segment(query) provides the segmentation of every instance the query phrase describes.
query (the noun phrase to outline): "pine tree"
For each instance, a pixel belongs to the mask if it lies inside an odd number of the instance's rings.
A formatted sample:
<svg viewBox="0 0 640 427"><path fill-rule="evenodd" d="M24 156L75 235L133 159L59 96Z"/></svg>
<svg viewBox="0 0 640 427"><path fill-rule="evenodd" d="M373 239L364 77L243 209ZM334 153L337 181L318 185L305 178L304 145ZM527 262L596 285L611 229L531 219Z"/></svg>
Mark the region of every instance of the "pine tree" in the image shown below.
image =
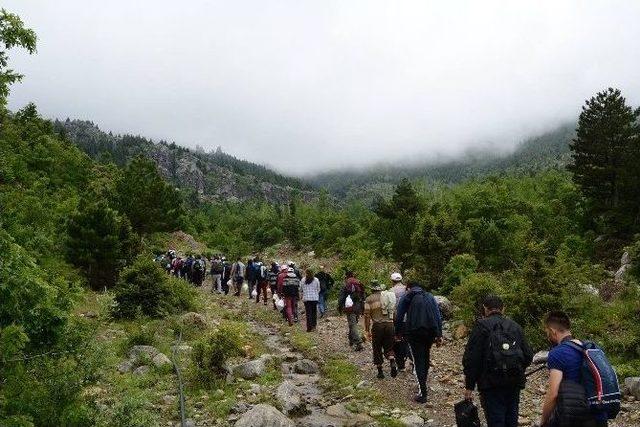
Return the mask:
<svg viewBox="0 0 640 427"><path fill-rule="evenodd" d="M81 269L93 289L100 289L113 286L117 280L118 272L132 256L136 243L128 220L109 207L105 201L94 202L88 201L83 201L76 212L71 215L67 223L67 238L65 244L66 257L70 262Z"/></svg>
<svg viewBox="0 0 640 427"><path fill-rule="evenodd" d="M146 234L165 231L173 231L179 228L183 221L184 209L180 193L162 178L158 171L155 163L148 159L138 156L131 161L118 184L119 210L127 216L134 230L140 234Z"/></svg>
<svg viewBox="0 0 640 427"><path fill-rule="evenodd" d="M591 213L597 221L602 221L605 232L615 234L626 234L632 231L637 220L640 202L636 188L640 178L639 169L638 130L636 121L640 115L640 110L632 110L618 89L609 88L586 101L579 118L576 137L571 144L573 163L568 167L573 173L573 180L582 190L590 204Z"/></svg>

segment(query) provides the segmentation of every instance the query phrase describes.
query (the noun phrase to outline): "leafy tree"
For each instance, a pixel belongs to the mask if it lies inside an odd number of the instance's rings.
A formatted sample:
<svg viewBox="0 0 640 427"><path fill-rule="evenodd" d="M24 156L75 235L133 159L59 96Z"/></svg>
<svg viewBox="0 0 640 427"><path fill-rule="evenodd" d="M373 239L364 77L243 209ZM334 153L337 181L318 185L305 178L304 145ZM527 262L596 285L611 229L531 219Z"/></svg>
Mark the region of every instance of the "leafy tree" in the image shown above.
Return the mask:
<svg viewBox="0 0 640 427"><path fill-rule="evenodd" d="M163 231L173 231L179 228L183 220L184 210L180 193L161 177L154 162L139 155L127 166L121 179L118 184L119 210L127 216L134 230L140 234L146 234Z"/></svg>
<svg viewBox="0 0 640 427"><path fill-rule="evenodd" d="M36 51L36 43L37 37L33 30L25 28L23 23L19 16L9 13L4 9L0 9L0 48L0 81L0 107L5 107L10 85L21 80L23 76L13 70L8 68L8 56L7 51L15 47L21 47L27 50L31 54Z"/></svg>
<svg viewBox="0 0 640 427"><path fill-rule="evenodd" d="M573 163L568 167L573 173L573 179L590 201L591 213L604 221L605 232L626 234L638 227L638 215L640 211L640 200L637 189L640 176L640 143L636 121L640 115L640 109L635 110L627 104L619 89L609 88L586 101L578 121L577 134L571 145Z"/></svg>
<svg viewBox="0 0 640 427"><path fill-rule="evenodd" d="M94 289L110 288L115 284L119 271L131 257L136 245L128 219L120 215L103 201L95 202L83 201L77 211L70 216L67 225L67 238L65 245L67 259L76 266L81 268L90 285Z"/></svg>

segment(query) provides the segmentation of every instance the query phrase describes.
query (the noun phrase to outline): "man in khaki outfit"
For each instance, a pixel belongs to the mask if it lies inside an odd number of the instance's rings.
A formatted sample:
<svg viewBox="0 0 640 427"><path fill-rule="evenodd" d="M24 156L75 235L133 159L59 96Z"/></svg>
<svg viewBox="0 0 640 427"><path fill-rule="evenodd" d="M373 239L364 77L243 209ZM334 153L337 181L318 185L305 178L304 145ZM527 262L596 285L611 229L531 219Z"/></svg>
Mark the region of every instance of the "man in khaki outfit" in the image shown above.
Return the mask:
<svg viewBox="0 0 640 427"><path fill-rule="evenodd" d="M389 295L383 295L384 286L376 281L372 281L372 288L373 293L365 300L364 314L365 318L365 328L368 338L371 340L373 349L373 361L378 370L377 378L384 379L383 366L385 356L390 361L391 371L391 376L396 378L397 372L397 367L393 350L395 341L394 321L395 300Z"/></svg>

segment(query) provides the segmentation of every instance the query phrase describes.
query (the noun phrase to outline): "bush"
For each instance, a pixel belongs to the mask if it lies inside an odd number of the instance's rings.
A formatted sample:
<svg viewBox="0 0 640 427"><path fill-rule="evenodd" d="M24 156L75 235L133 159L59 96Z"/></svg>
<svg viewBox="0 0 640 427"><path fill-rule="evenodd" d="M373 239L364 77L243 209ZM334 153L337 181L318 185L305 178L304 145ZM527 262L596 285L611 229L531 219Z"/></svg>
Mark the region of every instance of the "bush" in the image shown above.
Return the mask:
<svg viewBox="0 0 640 427"><path fill-rule="evenodd" d="M459 309L457 315L468 324L473 323L482 313L482 303L485 297L489 294L501 294L502 288L498 279L493 275L489 273L473 273L465 278L458 287L454 289L451 295L453 301Z"/></svg>
<svg viewBox="0 0 640 427"><path fill-rule="evenodd" d="M195 375L198 381L205 386L210 387L218 380L222 379L226 374L225 366L227 361L232 358L243 354L244 340L238 329L228 326L221 326L219 329L195 343L192 354L192 358L196 371Z"/></svg>
<svg viewBox="0 0 640 427"><path fill-rule="evenodd" d="M168 276L160 266L153 262L150 256L144 254L139 256L131 266L123 270L115 290L115 297L116 305L113 312L117 317L132 318L142 315L153 317L163 317L170 314L182 312L193 308L195 304L195 291L187 282Z"/></svg>
<svg viewBox="0 0 640 427"><path fill-rule="evenodd" d="M445 275L443 284L440 289L440 293L444 295L449 295L453 289L459 285L466 277L475 272L478 266L478 262L474 256L470 254L461 254L453 257L445 267L444 272Z"/></svg>

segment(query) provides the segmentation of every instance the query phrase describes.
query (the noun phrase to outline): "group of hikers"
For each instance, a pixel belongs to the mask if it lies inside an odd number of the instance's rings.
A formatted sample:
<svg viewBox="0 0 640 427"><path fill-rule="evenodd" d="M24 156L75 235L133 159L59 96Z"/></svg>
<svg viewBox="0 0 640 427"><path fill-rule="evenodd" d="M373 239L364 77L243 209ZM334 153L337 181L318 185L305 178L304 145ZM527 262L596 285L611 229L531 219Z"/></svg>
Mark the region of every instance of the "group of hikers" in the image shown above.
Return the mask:
<svg viewBox="0 0 640 427"><path fill-rule="evenodd" d="M489 427L518 427L520 397L528 375L527 370L533 363L549 369L549 378L539 425L546 427L605 427L620 411L620 392L615 372L601 349L593 343L576 339L571 332L571 321L566 313L559 311L549 312L543 320L543 326L552 348L546 357L535 356L521 326L506 316L504 303L498 295L487 295L482 301L478 318L469 336L462 361L465 388L462 401L455 406L458 425L479 426L473 400L476 389ZM387 360L392 378L404 371L409 360L418 386L415 402L426 403L428 399L427 377L431 366L430 354L433 346L443 345L443 319L436 298L415 280L404 283L402 275L397 272L390 275L390 288L374 280L369 285L369 296L364 285L348 270L338 296L337 311L347 319L349 345L355 351L362 351L364 342L370 340L378 379L385 378L384 365ZM238 297L244 294L257 303L268 305L270 300L274 310L279 310L290 326L298 321L299 301L303 301L307 332L313 332L317 326L317 318L327 315L327 296L336 282L322 265L316 273L308 267L301 271L293 261L264 264L258 256L253 256L245 264L240 258L231 264L218 254L210 260L211 291L226 295L231 292ZM204 258L198 255L191 264L191 270L183 273L184 261L177 275L201 286L203 278L192 265ZM165 266L169 274L176 274L169 261ZM364 317L364 335L359 326L360 317Z"/></svg>

